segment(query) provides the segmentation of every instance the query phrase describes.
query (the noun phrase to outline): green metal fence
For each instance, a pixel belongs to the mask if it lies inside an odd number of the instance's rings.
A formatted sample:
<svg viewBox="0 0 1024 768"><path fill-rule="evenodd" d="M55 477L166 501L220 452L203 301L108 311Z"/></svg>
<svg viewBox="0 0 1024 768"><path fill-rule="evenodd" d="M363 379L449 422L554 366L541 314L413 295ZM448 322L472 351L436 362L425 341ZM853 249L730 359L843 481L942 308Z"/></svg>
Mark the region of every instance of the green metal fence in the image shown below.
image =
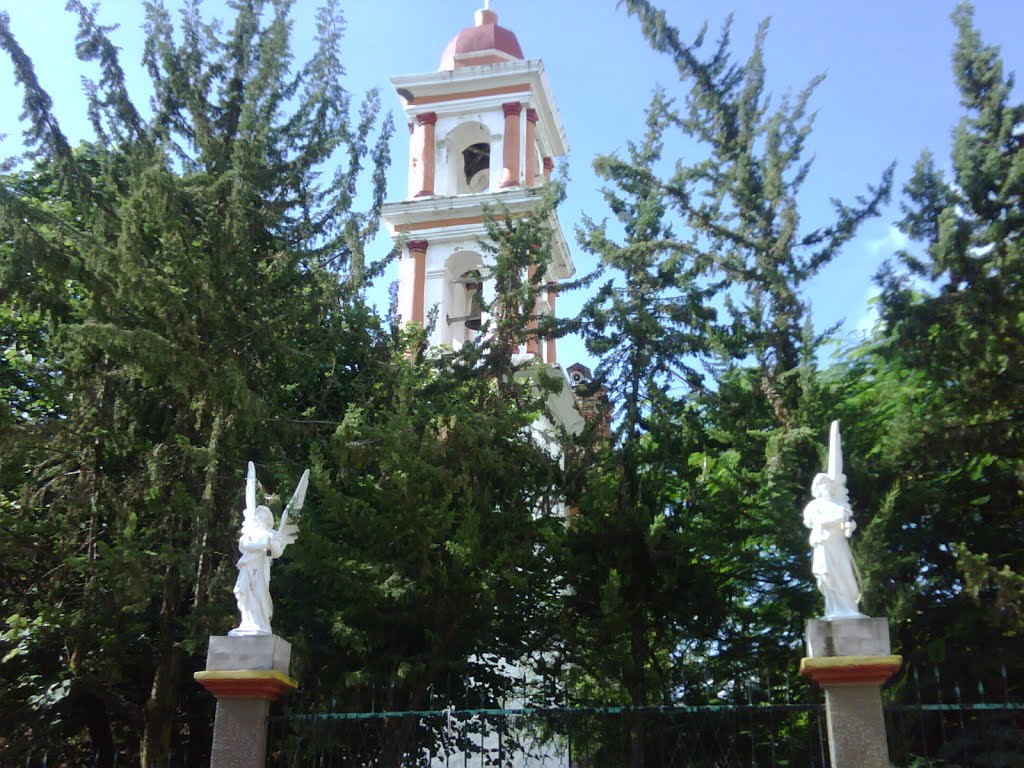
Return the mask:
<svg viewBox="0 0 1024 768"><path fill-rule="evenodd" d="M956 680L943 680L938 666L923 676L919 667L912 668L906 678L889 692L890 701L885 707L887 734L892 765L914 768L977 766L981 768L1024 768L1024 704L1015 698L1006 666L987 683L980 681L968 685Z"/></svg>
<svg viewBox="0 0 1024 768"><path fill-rule="evenodd" d="M436 768L723 768L727 766L825 768L829 765L822 692L798 680L786 680L781 684L761 686L751 682L730 686L698 704L655 707L577 706L498 707L484 705L381 712L323 711L300 699L269 719L268 765L274 768L327 767ZM921 679L913 669L886 692L885 716L892 765L901 768L1024 768L1024 703L1012 700L1006 672L989 688L976 683L967 691L934 675Z"/></svg>
<svg viewBox="0 0 1024 768"><path fill-rule="evenodd" d="M530 765L539 768L621 768L629 765L714 767L723 766L826 766L823 713L819 706L783 705L723 705L627 708L623 707L582 707L532 708L284 715L270 718L269 766L435 766L476 768Z"/></svg>

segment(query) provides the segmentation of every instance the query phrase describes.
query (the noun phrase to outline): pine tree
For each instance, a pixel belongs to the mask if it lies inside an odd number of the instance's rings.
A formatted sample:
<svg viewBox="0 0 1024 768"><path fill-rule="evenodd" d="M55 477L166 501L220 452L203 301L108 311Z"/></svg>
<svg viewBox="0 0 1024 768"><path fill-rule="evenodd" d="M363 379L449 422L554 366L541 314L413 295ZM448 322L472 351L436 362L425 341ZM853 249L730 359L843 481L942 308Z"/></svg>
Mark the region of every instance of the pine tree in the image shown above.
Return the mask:
<svg viewBox="0 0 1024 768"><path fill-rule="evenodd" d="M806 563L806 539L796 521L813 474L821 468L819 450L829 417L815 371L817 349L828 332L815 334L802 291L808 280L833 261L866 219L876 215L888 197L893 169L883 172L880 182L851 204L835 200L832 221L807 228L801 217L798 195L812 168L805 150L814 125L810 104L820 76L795 95L787 92L774 105L767 90L764 54L768 22L761 23L751 53L742 64L731 57L730 19L708 54L703 55L706 26L690 45L647 0L626 0L626 9L638 18L650 45L672 57L686 90L681 107L666 106L665 115L693 147L694 162L680 161L667 179L655 176L695 264L701 265L702 285L718 286L716 302L731 333L716 349L721 362L709 371L717 378L715 390L699 393L709 438L704 445L704 455L719 468L734 463L735 497L743 500L732 534L749 549L746 589L733 617L729 643L742 658L755 651L764 660L798 643L811 592ZM775 648L767 646L763 626L772 626ZM635 172L653 174L653 169L641 168Z"/></svg>
<svg viewBox="0 0 1024 768"><path fill-rule="evenodd" d="M892 169L885 171L880 184L852 206L833 200L836 214L834 222L802 232L797 196L811 169L811 161L802 157L813 126L813 113L807 113L811 97L823 78L819 76L795 96L787 92L774 109L765 85L764 46L769 24L762 22L747 61L739 65L730 58L730 18L711 54L703 59L698 55L705 42L706 25L691 45L683 42L678 31L646 0L626 0L627 11L637 16L652 47L671 56L688 91L683 109L664 108L686 138L694 142L702 159L689 165L680 163L672 176L660 181L669 208L678 214L702 259L742 292L742 300L728 302L730 313L744 329L746 349L753 357L760 375L758 384L779 427L795 429L799 422L800 381L797 372L815 345L806 335L807 306L799 291L803 285L838 254L864 220L878 214L880 205L888 198Z"/></svg>
<svg viewBox="0 0 1024 768"><path fill-rule="evenodd" d="M762 24L746 62L732 59L728 22L717 44L704 56L705 29L689 45L650 2L626 0L652 47L673 58L683 89L677 98L658 92L649 110L645 143L629 146L628 155L599 158L597 168L615 187L605 198L626 233L620 246L604 226L587 223L584 240L614 277L587 306L583 325L592 351L602 357L597 379L617 408L614 442L595 453L605 472L590 471L570 538L578 536L580 552L595 552L591 584L582 583L567 599L593 618L585 631L621 633L606 645L620 655L619 669L630 673L630 703L646 704L661 691L675 693L686 688L668 670L686 675L684 657L728 679L754 655L766 666L788 664L813 603L806 542L798 517L814 472L820 469L819 445L827 419L814 356L822 338L813 333L801 288L834 258L864 220L877 214L888 193L892 170L852 206L837 202L833 222L808 230L802 226L797 196L811 169L804 152L813 122L808 105L818 81L770 106L763 57L767 26ZM668 176L661 173L666 137L687 142L688 161L678 160ZM639 616L631 636L608 618ZM633 765L644 760L637 726L633 730ZM616 666L610 652L604 675Z"/></svg>
<svg viewBox="0 0 1024 768"><path fill-rule="evenodd" d="M304 515L302 547L276 571L290 602L281 612L282 627L296 642L297 658L310 660L301 670L307 711L321 711L332 704L362 711L406 711L500 705L523 692L524 678L550 642L550 616L559 582L548 545L563 529L560 465L547 448L551 435L538 433L548 418L546 402L554 384L549 373L518 354L538 322L535 311L551 247L551 217L562 188L555 182L540 195L535 211L517 218L502 210L486 212L485 275L497 288L483 307L487 319L475 340L456 349L426 346L427 331L416 323L393 331L366 368L365 389L339 414L337 431L315 449L314 480L321 502ZM380 753L369 754L366 740L338 741L334 749L397 766L410 748L440 750L443 721L405 717L386 723ZM471 752L480 746L467 742L459 747ZM505 734L505 747L511 749L513 734Z"/></svg>
<svg viewBox="0 0 1024 768"><path fill-rule="evenodd" d="M419 710L449 706L500 706L515 686L522 686L521 675L499 661L520 662L538 651L543 636L542 607L550 598L550 573L543 542L562 521L556 517L558 466L527 436L540 406L525 388L517 398L481 369L476 376L459 376L433 358L408 358L401 349L384 365L390 376L377 379L372 396L349 407L340 426L313 463L321 501L304 519L303 546L278 574L291 599L281 620L310 664L301 671L308 707L324 709L333 699L361 711ZM382 764L398 765L419 726L406 717L387 725ZM442 733L425 730L438 722L420 724L419 749Z"/></svg>
<svg viewBox="0 0 1024 768"><path fill-rule="evenodd" d="M0 185L3 310L25 319L39 315L48 384L59 384L56 393L31 392L35 402L54 401L40 414L17 403L25 380L6 388L8 413L27 416L4 420L25 475L4 465L4 512L16 537L34 536L37 553L13 565L17 577L4 582L2 602L16 664L5 668L3 715L13 754L43 744L70 763L82 763L90 749L98 766L137 754L142 766L203 759L211 715L208 700L191 684L191 672L200 667L205 637L229 627L231 576L242 466L255 458L272 484L297 473L325 415L345 409L374 340L376 321L361 305L354 280L343 284L337 272L361 273L362 243L376 231L390 128L371 93L353 119L340 57L341 12L335 2L320 11L315 51L307 63L296 66L289 51L289 2L239 2L233 24L224 28L202 19L197 2L187 6L177 31L163 5L148 6L144 62L153 86L151 113L144 114L130 98L115 44L93 8L69 3L79 21L78 56L98 63L102 77L87 92L95 142L72 149L4 14L0 14L0 45L11 58L24 95L27 159L35 164ZM358 181L370 176L369 208L361 213L353 207Z"/></svg>
<svg viewBox="0 0 1024 768"><path fill-rule="evenodd" d="M880 274L882 334L869 372L880 382L898 381L900 398L880 401L898 414L899 434L879 433L879 454L885 456L889 495L871 556L877 558L880 577L873 586L876 596L898 605L899 638L905 655L923 665L945 661L953 647L958 650L958 670L976 679L997 675L1001 663L1017 670L1021 657L1019 576L1024 570L1021 558L1022 480L1021 476L1024 379L1019 363L1024 355L1024 105L1012 102L1013 75L1007 75L997 47L985 44L974 24L972 7L964 2L951 15L959 33L951 62L964 114L954 131L949 178L929 152L924 152L904 190L900 228L920 249L898 253L898 265L887 265ZM999 653L970 654L970 660L959 660L964 648L999 648Z"/></svg>
<svg viewBox="0 0 1024 768"><path fill-rule="evenodd" d="M667 103L659 93L649 110L644 141L628 144L628 158L600 157L594 166L610 182L603 195L625 232L621 245L608 232L608 225L587 220L580 235L585 248L599 256L603 273L610 274L581 312L581 329L590 352L601 357L594 382L610 405L611 435L592 429L585 444L572 453L570 497L575 507L565 540L565 657L574 680L574 696L599 697L640 707L673 701L682 687L679 657L712 641L729 587L727 558L712 544L711 524L695 490L701 470L690 461L702 438L700 415L685 396L704 387L700 364L711 356L714 339L724 334L708 301L716 289L700 284L702 263L686 245L678 243L667 221L664 191L646 170L662 157ZM637 712L630 719L631 765L644 765L646 744L643 715Z"/></svg>

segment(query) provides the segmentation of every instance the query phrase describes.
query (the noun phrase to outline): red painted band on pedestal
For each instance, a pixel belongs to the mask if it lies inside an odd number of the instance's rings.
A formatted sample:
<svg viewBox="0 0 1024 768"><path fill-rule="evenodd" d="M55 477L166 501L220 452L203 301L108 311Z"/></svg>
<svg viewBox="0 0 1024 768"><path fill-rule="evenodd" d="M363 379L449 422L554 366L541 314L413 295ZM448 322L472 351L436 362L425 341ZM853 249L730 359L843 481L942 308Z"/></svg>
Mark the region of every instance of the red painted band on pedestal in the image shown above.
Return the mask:
<svg viewBox="0 0 1024 768"><path fill-rule="evenodd" d="M240 670L236 671L202 671L194 673L194 679L216 697L253 698L265 699L272 701L277 699L282 695L297 689L298 683L280 672L272 670Z"/></svg>
<svg viewBox="0 0 1024 768"><path fill-rule="evenodd" d="M881 685L898 672L902 663L902 656L871 656L869 657L840 657L806 658L801 660L800 671L801 675L809 678L820 686L847 685Z"/></svg>

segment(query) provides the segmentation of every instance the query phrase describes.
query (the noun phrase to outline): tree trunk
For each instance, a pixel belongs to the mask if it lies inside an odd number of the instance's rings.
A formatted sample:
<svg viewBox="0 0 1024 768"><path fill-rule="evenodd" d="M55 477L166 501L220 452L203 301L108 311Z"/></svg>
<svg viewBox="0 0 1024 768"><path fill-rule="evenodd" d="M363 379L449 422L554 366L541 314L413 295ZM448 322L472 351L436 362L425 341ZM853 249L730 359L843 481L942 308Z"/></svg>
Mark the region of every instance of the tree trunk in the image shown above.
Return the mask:
<svg viewBox="0 0 1024 768"><path fill-rule="evenodd" d="M631 647L632 678L629 682L629 691L633 707L638 708L646 705L646 697L644 681L645 664L648 657L647 637L642 616L642 607L638 607L633 624L630 643ZM645 762L644 712L635 710L630 716L630 768L644 768Z"/></svg>
<svg viewBox="0 0 1024 768"><path fill-rule="evenodd" d="M419 718L408 716L396 721L392 719L385 720L382 730L381 764L382 768L400 768L403 763L403 758L412 744Z"/></svg>
<svg viewBox="0 0 1024 768"><path fill-rule="evenodd" d="M74 699L74 707L77 712L81 712L85 725L88 731L92 750L92 761L90 765L96 768L112 768L115 764L115 746L108 713L105 703L101 697L94 692L90 692Z"/></svg>
<svg viewBox="0 0 1024 768"><path fill-rule="evenodd" d="M209 765L212 742L215 713L215 704L208 699L201 702L192 701L187 711L188 739L185 748L184 766L196 766Z"/></svg>
<svg viewBox="0 0 1024 768"><path fill-rule="evenodd" d="M413 744L420 718L408 716L398 720L386 719L382 729L381 768L401 768L403 759ZM418 683L415 683L406 700L401 703L406 710L417 710L423 706L429 686L425 679ZM392 692L387 698L385 702L388 709L392 709L397 705Z"/></svg>
<svg viewBox="0 0 1024 768"><path fill-rule="evenodd" d="M160 631L157 650L156 667L150 695L145 707L145 719L140 762L142 768L167 765L169 759L181 678L181 651L175 646L174 620L180 586L177 570L171 565L166 571L159 623Z"/></svg>

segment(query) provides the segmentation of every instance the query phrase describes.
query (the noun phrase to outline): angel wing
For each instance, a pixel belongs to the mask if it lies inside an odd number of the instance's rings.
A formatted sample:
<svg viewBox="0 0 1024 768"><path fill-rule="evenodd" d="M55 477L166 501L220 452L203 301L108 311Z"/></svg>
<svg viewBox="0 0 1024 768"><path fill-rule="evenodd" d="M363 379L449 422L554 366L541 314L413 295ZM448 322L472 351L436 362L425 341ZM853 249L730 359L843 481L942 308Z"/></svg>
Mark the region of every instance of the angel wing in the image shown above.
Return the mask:
<svg viewBox="0 0 1024 768"><path fill-rule="evenodd" d="M307 469L303 473L292 497L282 514L277 534L281 542L285 545L294 543L299 528L295 523L290 521L290 517L297 517L302 508L308 484L309 470Z"/></svg>
<svg viewBox="0 0 1024 768"><path fill-rule="evenodd" d="M247 524L255 523L256 517L256 472L254 463L249 460L245 491L245 507L243 511L243 522Z"/></svg>

